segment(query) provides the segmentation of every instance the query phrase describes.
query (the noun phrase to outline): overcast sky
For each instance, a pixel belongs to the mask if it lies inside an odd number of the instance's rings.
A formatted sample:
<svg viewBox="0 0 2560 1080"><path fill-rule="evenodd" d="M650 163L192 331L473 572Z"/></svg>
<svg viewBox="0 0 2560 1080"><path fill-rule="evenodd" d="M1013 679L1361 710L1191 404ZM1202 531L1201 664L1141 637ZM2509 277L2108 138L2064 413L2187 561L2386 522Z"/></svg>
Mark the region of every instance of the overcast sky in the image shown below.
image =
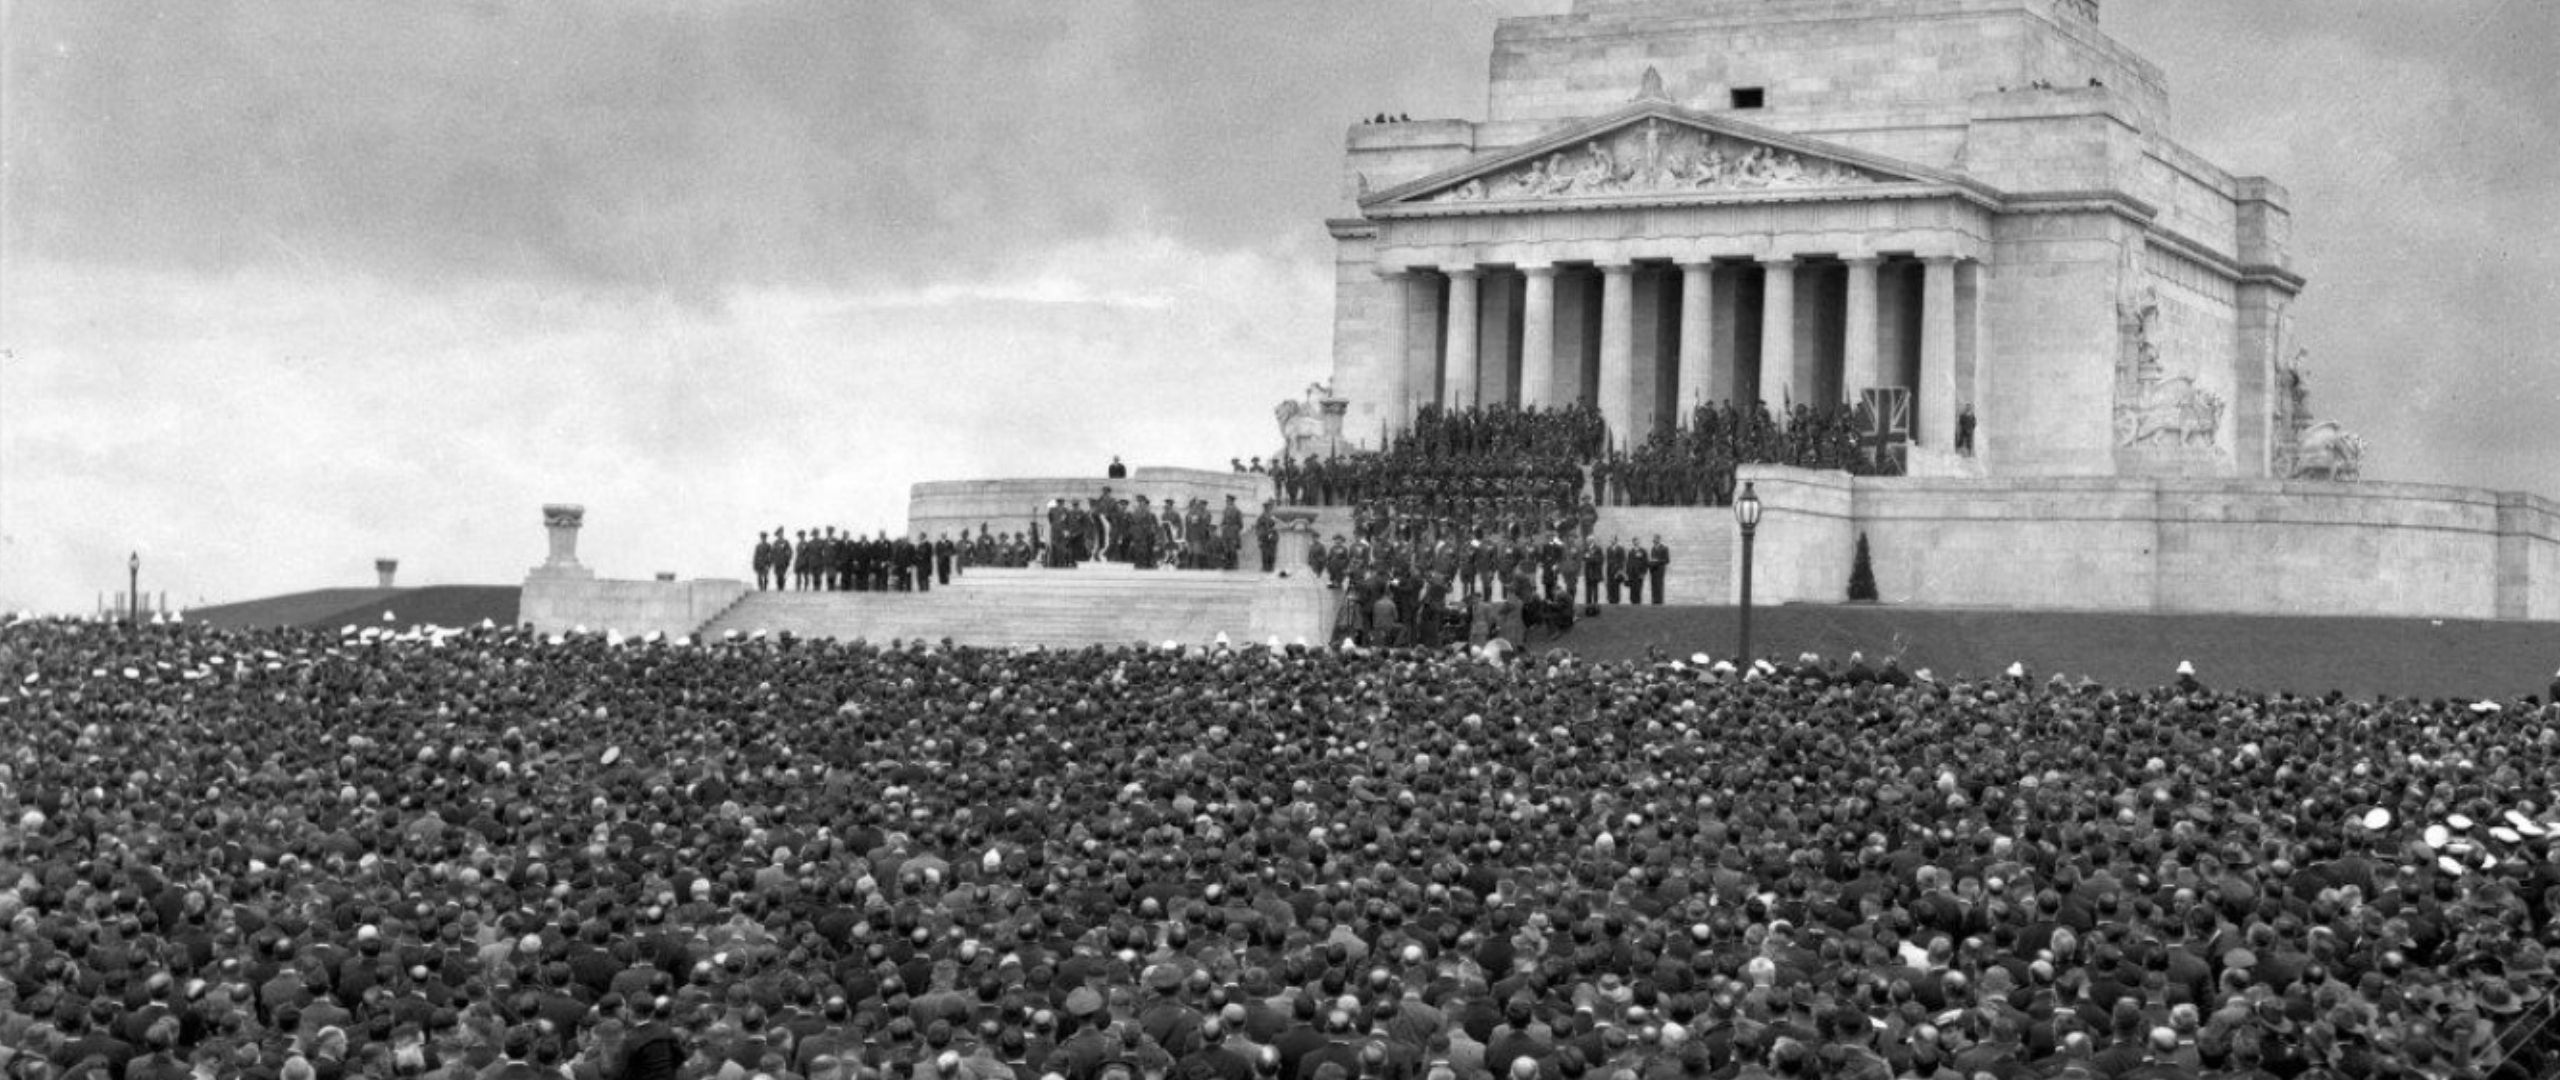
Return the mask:
<svg viewBox="0 0 2560 1080"><path fill-rule="evenodd" d="M584 560L608 576L744 575L755 530L776 524L898 527L916 479L1096 474L1114 452L1134 463L1212 466L1275 444L1270 406L1330 369L1330 241L1343 129L1375 111L1480 118L1496 17L1561 9L1562 2L747 3L9 0L0 55L0 606L87 611L140 549L146 586L186 605L370 581L373 557L401 557L403 583L513 583L542 556L540 503L585 503ZM2560 6L2543 0L2107 0L2110 31L2168 70L2179 137L2234 172L2270 174L2292 190L2316 412L2367 434L2374 478L2560 491L2560 95L2550 77Z"/></svg>

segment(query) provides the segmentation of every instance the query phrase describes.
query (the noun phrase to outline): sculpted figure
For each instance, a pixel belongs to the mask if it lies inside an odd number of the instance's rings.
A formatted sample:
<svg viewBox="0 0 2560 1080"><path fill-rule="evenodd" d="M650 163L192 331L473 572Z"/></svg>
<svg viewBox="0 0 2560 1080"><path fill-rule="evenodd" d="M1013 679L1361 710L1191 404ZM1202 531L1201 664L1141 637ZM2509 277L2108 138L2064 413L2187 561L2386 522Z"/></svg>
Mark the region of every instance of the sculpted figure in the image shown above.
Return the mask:
<svg viewBox="0 0 2560 1080"><path fill-rule="evenodd" d="M1595 193L1614 190L1616 186L1616 164L1611 154L1601 143L1595 140L1587 145L1585 163L1574 179L1576 188L1583 191Z"/></svg>
<svg viewBox="0 0 2560 1080"><path fill-rule="evenodd" d="M1513 175L1505 194L1512 197L1536 197L1545 193L1549 182L1544 161L1534 160L1522 171Z"/></svg>

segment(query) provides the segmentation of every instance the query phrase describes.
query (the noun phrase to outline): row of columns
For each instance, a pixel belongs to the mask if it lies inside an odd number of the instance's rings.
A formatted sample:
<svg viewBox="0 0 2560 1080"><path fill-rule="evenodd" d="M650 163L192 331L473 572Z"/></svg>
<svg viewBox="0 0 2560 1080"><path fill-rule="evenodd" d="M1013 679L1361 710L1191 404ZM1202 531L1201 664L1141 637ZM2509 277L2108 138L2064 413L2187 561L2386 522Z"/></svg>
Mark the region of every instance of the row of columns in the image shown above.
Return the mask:
<svg viewBox="0 0 2560 1080"><path fill-rule="evenodd" d="M1924 255L1919 385L1914 388L1924 446L1951 447L1957 406L1957 265L1955 256ZM1597 406L1613 431L1628 435L1634 414L1634 261L1596 263L1602 277ZM1760 351L1755 364L1762 398L1776 411L1796 370L1797 257L1776 256L1756 260L1764 275ZM1679 262L1682 297L1675 398L1681 411L1729 395L1732 388L1715 386L1710 290L1713 262ZM1480 265L1442 267L1448 282L1445 332L1440 360L1441 405L1459 409L1478 405ZM1554 399L1556 276L1555 264L1519 264L1524 281L1519 405L1541 407L1564 404ZM1856 256L1839 260L1848 269L1842 385L1853 401L1859 390L1878 385L1880 324L1878 293L1879 256ZM1406 280L1412 271L1381 270L1387 285L1387 325L1401 330L1409 317ZM1400 347L1387 364L1390 402L1412 398Z"/></svg>

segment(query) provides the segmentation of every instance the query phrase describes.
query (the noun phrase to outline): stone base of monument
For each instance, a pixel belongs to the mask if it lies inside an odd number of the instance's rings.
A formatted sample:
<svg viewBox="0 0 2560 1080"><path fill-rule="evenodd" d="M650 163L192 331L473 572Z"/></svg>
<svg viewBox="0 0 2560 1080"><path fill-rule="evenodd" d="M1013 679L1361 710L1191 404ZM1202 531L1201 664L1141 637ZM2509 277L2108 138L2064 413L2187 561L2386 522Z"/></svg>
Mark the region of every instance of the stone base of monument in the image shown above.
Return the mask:
<svg viewBox="0 0 2560 1080"><path fill-rule="evenodd" d="M1908 451L1906 475L1913 477L1980 478L1986 474L1979 456L1921 446L1911 446Z"/></svg>
<svg viewBox="0 0 2560 1080"><path fill-rule="evenodd" d="M1094 645L1210 645L1222 634L1237 647L1268 640L1321 642L1330 619L1329 592L1289 579L1247 571L1140 570L1120 564L1094 563L1071 569L979 568L962 573L950 583L921 593L751 592L700 628L707 638L758 632L885 643L894 640L950 641L973 646L1073 648Z"/></svg>
<svg viewBox="0 0 2560 1080"><path fill-rule="evenodd" d="M1836 603L1844 597L1858 538L1866 535L1880 596L1888 604L2026 609L2560 620L2560 503L2528 494L2417 484L2296 482L2177 477L1875 478L1774 466L1746 466L1741 472L1763 500L1754 598L1763 603Z"/></svg>

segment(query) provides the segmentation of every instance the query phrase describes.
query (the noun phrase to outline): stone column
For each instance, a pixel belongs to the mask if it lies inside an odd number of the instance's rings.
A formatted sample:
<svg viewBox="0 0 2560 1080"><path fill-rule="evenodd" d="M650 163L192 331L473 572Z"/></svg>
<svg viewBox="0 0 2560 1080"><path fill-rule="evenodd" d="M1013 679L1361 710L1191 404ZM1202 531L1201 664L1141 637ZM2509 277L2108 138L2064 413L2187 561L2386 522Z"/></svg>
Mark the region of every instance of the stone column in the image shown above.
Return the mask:
<svg viewBox="0 0 2560 1080"><path fill-rule="evenodd" d="M1382 287L1377 331L1385 347L1380 362L1384 382L1379 391L1380 407L1386 416L1385 431L1390 436L1405 429L1412 420L1410 375L1406 358L1410 335L1410 312L1409 297L1412 275L1406 271L1382 268L1377 272Z"/></svg>
<svg viewBox="0 0 2560 1080"><path fill-rule="evenodd" d="M1636 435L1633 429L1632 371L1633 363L1633 264L1624 262L1599 266L1603 276L1602 323L1599 365L1598 407L1612 440L1625 448Z"/></svg>
<svg viewBox="0 0 2560 1080"><path fill-rule="evenodd" d="M1681 263L1682 277L1681 314L1675 421L1685 422L1698 406L1712 401L1716 391L1713 380L1712 316L1713 312L1712 290L1713 268L1710 262Z"/></svg>
<svg viewBox="0 0 2560 1080"><path fill-rule="evenodd" d="M1863 391L1880 385L1879 352L1878 280L1880 260L1872 256L1846 259L1847 273L1843 375L1843 398L1853 406L1860 401Z"/></svg>
<svg viewBox="0 0 2560 1080"><path fill-rule="evenodd" d="M1925 256L1919 385L1917 389L1918 443L1933 450L1953 451L1957 410L1955 369L1957 324L1955 308L1957 260L1951 256Z"/></svg>
<svg viewBox="0 0 2560 1080"><path fill-rule="evenodd" d="M1788 257L1775 257L1761 260L1766 273L1762 324L1758 397L1783 424L1795 365L1795 280L1796 260Z"/></svg>
<svg viewBox="0 0 2560 1080"><path fill-rule="evenodd" d="M395 588L394 582L399 560L391 558L379 558L374 561L378 577L378 586L383 589Z"/></svg>
<svg viewBox="0 0 2560 1080"><path fill-rule="evenodd" d="M1446 270L1450 281L1445 359L1443 370L1442 404L1453 409L1476 405L1478 378L1478 268L1467 266Z"/></svg>
<svg viewBox="0 0 2560 1080"><path fill-rule="evenodd" d="M1555 314L1555 269L1552 265L1531 264L1520 267L1525 279L1524 298L1520 404L1526 407L1549 407L1554 404Z"/></svg>

